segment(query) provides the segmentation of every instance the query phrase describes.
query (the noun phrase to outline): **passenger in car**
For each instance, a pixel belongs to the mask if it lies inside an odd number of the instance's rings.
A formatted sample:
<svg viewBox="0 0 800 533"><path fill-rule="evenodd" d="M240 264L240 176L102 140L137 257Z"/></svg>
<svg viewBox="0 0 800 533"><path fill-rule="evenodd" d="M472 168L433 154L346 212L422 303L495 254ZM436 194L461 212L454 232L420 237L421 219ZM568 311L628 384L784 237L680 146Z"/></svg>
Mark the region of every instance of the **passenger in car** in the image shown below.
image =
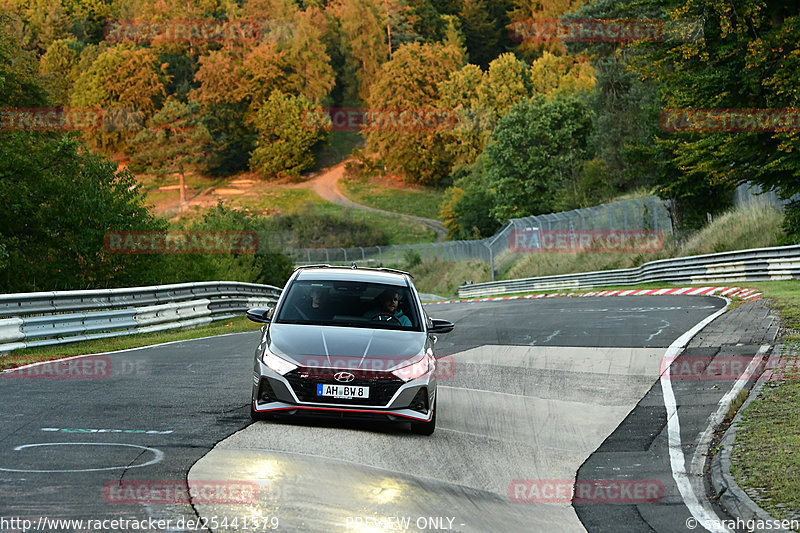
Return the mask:
<svg viewBox="0 0 800 533"><path fill-rule="evenodd" d="M308 305L302 311L309 320L329 320L333 318L334 313L329 303L329 295L328 288L313 286L309 293Z"/></svg>

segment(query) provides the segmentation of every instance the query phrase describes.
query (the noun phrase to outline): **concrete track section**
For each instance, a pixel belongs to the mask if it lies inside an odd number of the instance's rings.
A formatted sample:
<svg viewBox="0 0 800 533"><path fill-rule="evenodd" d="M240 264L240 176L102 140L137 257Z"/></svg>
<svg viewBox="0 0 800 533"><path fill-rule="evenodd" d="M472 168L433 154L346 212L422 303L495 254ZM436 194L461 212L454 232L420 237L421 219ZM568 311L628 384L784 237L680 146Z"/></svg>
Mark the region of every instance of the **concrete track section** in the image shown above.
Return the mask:
<svg viewBox="0 0 800 533"><path fill-rule="evenodd" d="M668 361L670 379L655 383L624 421L585 462L578 471L578 482L605 477L621 482L631 479L651 479L665 487L662 497L653 502L576 503L575 509L589 531L610 533L629 532L685 533L692 531L728 532L736 530L725 525L725 513L716 505L716 495L710 493L704 473L714 430L727 413L731 396L735 396L736 387L749 386L759 375L749 365L755 360L760 362L777 335L778 319L763 301L742 303L707 326L692 340L676 359ZM671 434L665 402L665 390L668 386L674 399L673 430ZM675 454L683 468L676 468Z"/></svg>
<svg viewBox="0 0 800 533"><path fill-rule="evenodd" d="M439 381L439 409L437 433L430 437L411 436L405 427L340 421L259 422L221 442L189 471L189 481L223 479L234 483L245 480L258 483L258 505L242 508L211 504L194 506L201 517L233 517L245 511L263 521L274 517L286 531L586 531L570 503L577 470L622 422L659 378L664 350L679 335L724 305L718 298L648 298L634 299L558 299L435 306L430 313L456 322L456 332L439 338L440 353L452 355L451 371Z"/></svg>

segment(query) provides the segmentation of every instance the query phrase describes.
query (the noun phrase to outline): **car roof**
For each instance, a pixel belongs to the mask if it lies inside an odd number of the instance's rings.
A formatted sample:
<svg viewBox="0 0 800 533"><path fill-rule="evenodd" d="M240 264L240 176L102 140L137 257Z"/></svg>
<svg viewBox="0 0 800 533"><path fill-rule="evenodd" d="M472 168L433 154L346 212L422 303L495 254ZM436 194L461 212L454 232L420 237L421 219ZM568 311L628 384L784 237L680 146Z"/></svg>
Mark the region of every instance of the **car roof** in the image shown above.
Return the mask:
<svg viewBox="0 0 800 533"><path fill-rule="evenodd" d="M301 267L295 279L302 280L322 281L326 280L337 281L354 281L380 283L405 287L410 286L410 274L397 270L342 267L315 266L313 267Z"/></svg>

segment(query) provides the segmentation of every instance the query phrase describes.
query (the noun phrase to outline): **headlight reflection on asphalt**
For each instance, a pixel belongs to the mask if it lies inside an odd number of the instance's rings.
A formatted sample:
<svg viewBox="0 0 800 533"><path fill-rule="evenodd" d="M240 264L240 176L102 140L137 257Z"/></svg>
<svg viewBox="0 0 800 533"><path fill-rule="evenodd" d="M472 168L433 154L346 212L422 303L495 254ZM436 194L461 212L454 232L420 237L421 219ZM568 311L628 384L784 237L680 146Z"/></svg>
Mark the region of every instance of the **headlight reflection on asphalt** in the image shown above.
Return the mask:
<svg viewBox="0 0 800 533"><path fill-rule="evenodd" d="M281 501L281 493L282 489L292 476L293 462L284 460L272 459L259 459L248 463L246 470L246 478L259 484L259 500L261 504L270 504L276 507Z"/></svg>
<svg viewBox="0 0 800 533"><path fill-rule="evenodd" d="M404 489L408 492L409 488L406 483L402 483L390 478L383 478L378 486L374 487L370 491L367 496L370 501L380 504L388 504L397 501L403 493Z"/></svg>

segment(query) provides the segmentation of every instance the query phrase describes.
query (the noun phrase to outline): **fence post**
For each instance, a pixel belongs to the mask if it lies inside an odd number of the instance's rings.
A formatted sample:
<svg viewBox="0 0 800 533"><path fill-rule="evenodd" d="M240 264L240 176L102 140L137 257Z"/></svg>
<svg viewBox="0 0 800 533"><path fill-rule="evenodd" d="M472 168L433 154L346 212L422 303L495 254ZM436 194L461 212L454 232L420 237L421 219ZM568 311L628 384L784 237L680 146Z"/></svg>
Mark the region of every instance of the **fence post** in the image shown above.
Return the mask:
<svg viewBox="0 0 800 533"><path fill-rule="evenodd" d="M486 246L489 252L490 271L491 273L491 281L495 281L495 275L494 264L493 251L491 245L492 244L482 243Z"/></svg>
<svg viewBox="0 0 800 533"><path fill-rule="evenodd" d="M651 197L651 201L652 205L651 214L653 220L653 224L652 228L655 232L659 230L658 223L658 209L657 202L655 197Z"/></svg>

